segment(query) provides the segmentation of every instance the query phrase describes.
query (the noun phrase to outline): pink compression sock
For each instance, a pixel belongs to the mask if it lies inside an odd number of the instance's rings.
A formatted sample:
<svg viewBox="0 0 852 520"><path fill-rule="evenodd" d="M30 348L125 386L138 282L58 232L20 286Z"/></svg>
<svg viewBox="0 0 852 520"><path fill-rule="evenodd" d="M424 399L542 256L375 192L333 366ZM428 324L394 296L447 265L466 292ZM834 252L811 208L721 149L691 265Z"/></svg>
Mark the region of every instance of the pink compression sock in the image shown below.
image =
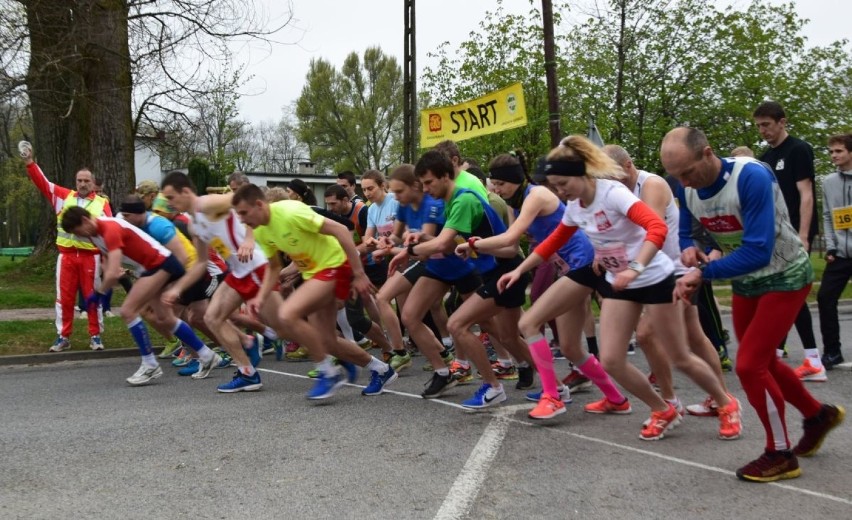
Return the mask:
<svg viewBox="0 0 852 520"><path fill-rule="evenodd" d="M531 354L536 365L542 385L543 392L549 395L555 399L560 399L557 387L557 382L553 366L553 356L547 341L542 335L536 335L527 340Z"/></svg>
<svg viewBox="0 0 852 520"><path fill-rule="evenodd" d="M578 366L579 370L595 384L603 393L609 401L618 404L623 403L626 398L618 389L610 377L604 370L595 356L588 355L587 359Z"/></svg>

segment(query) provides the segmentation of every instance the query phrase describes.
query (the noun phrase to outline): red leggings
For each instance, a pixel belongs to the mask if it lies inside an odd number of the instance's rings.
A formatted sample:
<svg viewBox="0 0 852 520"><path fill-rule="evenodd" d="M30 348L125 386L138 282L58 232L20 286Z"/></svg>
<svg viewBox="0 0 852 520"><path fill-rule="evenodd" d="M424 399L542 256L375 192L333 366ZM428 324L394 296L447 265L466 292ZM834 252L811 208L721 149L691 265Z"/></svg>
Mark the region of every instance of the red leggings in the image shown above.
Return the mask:
<svg viewBox="0 0 852 520"><path fill-rule="evenodd" d="M771 292L755 297L746 297L734 294L732 303L734 329L739 342L736 363L736 371L750 404L754 407L766 431L768 450L788 449L790 445L785 422L785 400L796 408L807 418L816 415L820 409L820 403L812 397L792 369L777 357L776 348L790 329L810 290L810 284L800 290L785 292Z"/></svg>

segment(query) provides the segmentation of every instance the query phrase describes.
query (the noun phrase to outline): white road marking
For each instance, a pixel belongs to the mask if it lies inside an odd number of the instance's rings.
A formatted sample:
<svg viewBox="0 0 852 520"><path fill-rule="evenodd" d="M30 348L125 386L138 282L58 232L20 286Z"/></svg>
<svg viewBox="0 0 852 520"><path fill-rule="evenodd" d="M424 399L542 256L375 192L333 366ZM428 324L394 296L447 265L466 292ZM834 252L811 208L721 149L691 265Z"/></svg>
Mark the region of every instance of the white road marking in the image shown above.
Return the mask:
<svg viewBox="0 0 852 520"><path fill-rule="evenodd" d="M536 428L537 424L510 417L514 412L532 409L532 403L499 407L476 412L490 412L494 417L483 433L437 514L435 519L458 519L466 516L485 479L487 470L494 459L507 432L510 423ZM547 431L576 438L588 442L592 442L647 456L736 478L735 472L729 470L605 440L551 427ZM814 497L852 506L852 500L779 482L763 484ZM439 399L425 400L420 395L386 389L384 393L434 402L471 412L472 411L456 403ZM306 376L287 372L257 368L258 371L303 379L311 379ZM361 385L346 384L358 388L365 388Z"/></svg>

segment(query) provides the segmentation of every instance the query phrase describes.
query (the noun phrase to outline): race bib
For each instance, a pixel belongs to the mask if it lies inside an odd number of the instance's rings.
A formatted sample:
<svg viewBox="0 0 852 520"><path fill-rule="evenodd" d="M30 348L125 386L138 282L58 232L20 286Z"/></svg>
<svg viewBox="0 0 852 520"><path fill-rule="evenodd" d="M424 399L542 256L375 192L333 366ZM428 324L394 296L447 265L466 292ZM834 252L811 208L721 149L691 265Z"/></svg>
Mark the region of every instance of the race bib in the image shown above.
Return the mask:
<svg viewBox="0 0 852 520"><path fill-rule="evenodd" d="M608 271L612 273L617 273L627 269L629 261L627 257L626 246L620 242L610 242L605 245L599 246L595 245L595 262L603 266Z"/></svg>
<svg viewBox="0 0 852 520"><path fill-rule="evenodd" d="M310 256L306 255L290 255L291 260L296 266L300 272L308 271L313 269L317 265Z"/></svg>
<svg viewBox="0 0 852 520"><path fill-rule="evenodd" d="M852 206L846 206L848 207L837 208L832 210L833 225L835 230L844 230L852 228Z"/></svg>
<svg viewBox="0 0 852 520"><path fill-rule="evenodd" d="M210 247L214 249L218 253L221 258L227 261L231 255L231 251L229 247L227 247L221 239L215 236L209 243Z"/></svg>
<svg viewBox="0 0 852 520"><path fill-rule="evenodd" d="M559 254L554 254L549 261L553 265L556 270L558 276L562 276L566 274L570 269L570 267L565 260L558 255Z"/></svg>
<svg viewBox="0 0 852 520"><path fill-rule="evenodd" d="M384 224L377 226L376 230L377 238L382 237L389 237L393 234L394 223L392 222L390 223Z"/></svg>

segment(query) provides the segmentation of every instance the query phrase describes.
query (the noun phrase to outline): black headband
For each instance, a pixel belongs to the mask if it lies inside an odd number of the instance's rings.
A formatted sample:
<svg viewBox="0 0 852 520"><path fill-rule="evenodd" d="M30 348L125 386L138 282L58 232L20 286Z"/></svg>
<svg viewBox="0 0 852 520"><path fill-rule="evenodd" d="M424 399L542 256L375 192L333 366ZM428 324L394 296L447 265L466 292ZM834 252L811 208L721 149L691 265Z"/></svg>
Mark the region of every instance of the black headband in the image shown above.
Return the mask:
<svg viewBox="0 0 852 520"><path fill-rule="evenodd" d="M569 176L581 177L586 175L586 171L585 162L577 159L571 160L561 160L547 161L544 167L544 175Z"/></svg>
<svg viewBox="0 0 852 520"><path fill-rule="evenodd" d="M121 205L120 210L122 213L137 214L142 214L146 212L146 208L143 201L137 201L133 202L123 202Z"/></svg>
<svg viewBox="0 0 852 520"><path fill-rule="evenodd" d="M522 184L525 179L524 171L521 165L517 164L518 165L512 165L497 167L492 167L489 172L492 179L516 184Z"/></svg>

